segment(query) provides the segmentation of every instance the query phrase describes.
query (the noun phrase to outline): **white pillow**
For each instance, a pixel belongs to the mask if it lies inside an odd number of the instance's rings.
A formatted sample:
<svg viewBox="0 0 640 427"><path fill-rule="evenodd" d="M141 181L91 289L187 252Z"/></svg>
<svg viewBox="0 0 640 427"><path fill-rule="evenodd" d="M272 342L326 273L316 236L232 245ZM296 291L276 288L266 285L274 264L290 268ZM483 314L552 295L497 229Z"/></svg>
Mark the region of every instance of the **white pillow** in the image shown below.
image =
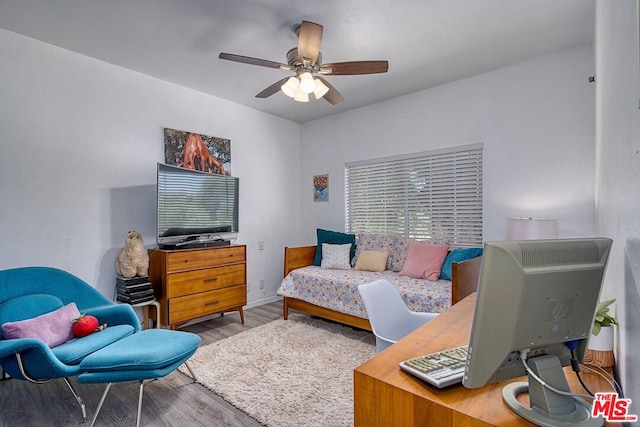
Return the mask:
<svg viewBox="0 0 640 427"><path fill-rule="evenodd" d="M341 269L346 270L351 269L350 261L351 243L345 244L334 244L322 243L322 255L321 268L332 269Z"/></svg>

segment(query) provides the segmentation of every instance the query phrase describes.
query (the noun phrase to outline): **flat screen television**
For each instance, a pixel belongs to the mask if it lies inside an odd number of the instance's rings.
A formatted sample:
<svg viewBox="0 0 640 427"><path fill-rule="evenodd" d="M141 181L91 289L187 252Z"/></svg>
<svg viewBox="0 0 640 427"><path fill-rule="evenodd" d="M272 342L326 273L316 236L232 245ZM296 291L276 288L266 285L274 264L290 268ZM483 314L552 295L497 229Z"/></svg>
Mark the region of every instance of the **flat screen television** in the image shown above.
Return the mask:
<svg viewBox="0 0 640 427"><path fill-rule="evenodd" d="M201 246L213 245L217 242L227 243L226 233L238 233L239 178L209 173L158 163L157 170L157 243L162 248L173 248Z"/></svg>
<svg viewBox="0 0 640 427"><path fill-rule="evenodd" d="M592 327L612 240L607 238L589 238L585 239L568 239L491 242L485 243L463 383L468 388L482 387L486 384L528 374L528 382L513 382L503 388L503 400L516 413L537 425L601 425L602 420L590 418L590 405L581 398L566 394L569 390L562 366L582 362ZM529 393L530 407L523 406L515 397L525 392Z"/></svg>

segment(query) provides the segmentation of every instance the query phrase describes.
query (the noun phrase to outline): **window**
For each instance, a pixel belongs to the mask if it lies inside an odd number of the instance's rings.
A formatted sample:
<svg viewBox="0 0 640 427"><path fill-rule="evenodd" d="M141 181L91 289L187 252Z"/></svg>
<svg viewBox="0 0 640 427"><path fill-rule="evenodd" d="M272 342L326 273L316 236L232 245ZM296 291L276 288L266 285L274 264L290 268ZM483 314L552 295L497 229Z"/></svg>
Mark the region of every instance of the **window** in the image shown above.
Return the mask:
<svg viewBox="0 0 640 427"><path fill-rule="evenodd" d="M445 242L454 247L482 246L482 144L474 144L407 155L355 162L345 163L346 231L354 233L364 232L401 235L412 238L440 243Z"/></svg>

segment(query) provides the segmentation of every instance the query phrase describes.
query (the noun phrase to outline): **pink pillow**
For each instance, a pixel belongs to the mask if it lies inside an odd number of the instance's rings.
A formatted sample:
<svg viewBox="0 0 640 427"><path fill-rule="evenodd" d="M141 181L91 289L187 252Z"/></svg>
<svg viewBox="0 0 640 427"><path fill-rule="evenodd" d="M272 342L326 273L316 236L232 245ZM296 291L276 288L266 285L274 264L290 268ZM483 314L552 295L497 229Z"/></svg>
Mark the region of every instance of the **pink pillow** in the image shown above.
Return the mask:
<svg viewBox="0 0 640 427"><path fill-rule="evenodd" d="M11 322L7 322L2 325L3 334L5 338L9 339L26 338L36 338L42 340L51 348L75 338L72 329L73 321L80 317L76 304L72 302L54 311L35 317L21 321Z"/></svg>
<svg viewBox="0 0 640 427"><path fill-rule="evenodd" d="M434 245L411 241L409 244L407 255L400 274L414 278L426 279L430 281L437 281L440 275L442 266L449 249L448 245Z"/></svg>

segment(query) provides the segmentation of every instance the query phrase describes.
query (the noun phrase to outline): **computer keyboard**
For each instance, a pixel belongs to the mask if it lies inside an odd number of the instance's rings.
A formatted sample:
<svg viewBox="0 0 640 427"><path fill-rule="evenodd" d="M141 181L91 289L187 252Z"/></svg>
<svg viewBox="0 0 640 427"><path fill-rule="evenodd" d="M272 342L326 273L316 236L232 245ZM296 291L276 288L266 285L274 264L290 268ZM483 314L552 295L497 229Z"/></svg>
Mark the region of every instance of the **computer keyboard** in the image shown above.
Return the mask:
<svg viewBox="0 0 640 427"><path fill-rule="evenodd" d="M454 384L461 383L464 373L468 347L467 345L448 349L400 362L399 366L403 370L439 388L442 388Z"/></svg>

